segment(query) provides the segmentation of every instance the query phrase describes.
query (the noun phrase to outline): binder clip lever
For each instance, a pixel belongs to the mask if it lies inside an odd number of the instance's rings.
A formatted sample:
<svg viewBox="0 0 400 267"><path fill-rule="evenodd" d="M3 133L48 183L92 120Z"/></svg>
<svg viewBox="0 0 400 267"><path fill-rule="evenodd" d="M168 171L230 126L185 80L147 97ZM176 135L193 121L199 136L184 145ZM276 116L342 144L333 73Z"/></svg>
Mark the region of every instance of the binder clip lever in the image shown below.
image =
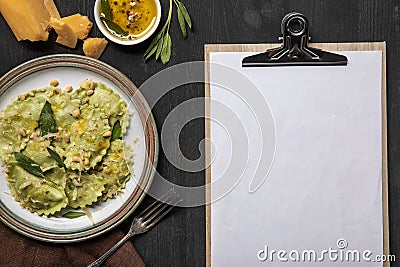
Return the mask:
<svg viewBox="0 0 400 267"><path fill-rule="evenodd" d="M293 66L316 65L347 65L347 59L345 56L336 54L313 48L308 47L309 35L308 20L302 13L293 12L286 15L283 19L281 24L281 28L283 44L281 47L268 50L266 52L244 58L242 62L242 67L273 66Z"/></svg>

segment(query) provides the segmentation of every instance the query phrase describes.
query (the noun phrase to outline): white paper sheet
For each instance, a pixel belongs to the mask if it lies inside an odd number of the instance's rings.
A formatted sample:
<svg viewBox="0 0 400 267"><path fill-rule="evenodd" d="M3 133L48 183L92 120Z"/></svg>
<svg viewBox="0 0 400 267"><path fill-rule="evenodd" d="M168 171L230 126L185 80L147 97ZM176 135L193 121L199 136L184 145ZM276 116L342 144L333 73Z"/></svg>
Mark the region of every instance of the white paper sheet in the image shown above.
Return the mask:
<svg viewBox="0 0 400 267"><path fill-rule="evenodd" d="M381 74L381 52L373 51L343 52L349 59L349 66L303 67L241 68L241 60L252 53L211 53L210 79L211 87L211 119L211 139L213 144L212 181L221 185L212 187L212 198L217 200L211 205L211 259L213 267L226 266L313 266L312 261L302 260L303 250L315 250L320 266L383 266L378 262L373 262L376 255L383 254L382 191ZM270 171L265 181L255 193L249 193L249 187L259 160L261 150L274 156ZM241 76L227 72L212 63L222 64L249 78L258 88L267 103L264 114L257 114L259 106L253 109L250 104L258 94L249 91ZM263 261L265 246L270 250L283 250L287 252L286 257L282 252L280 261L276 254ZM275 130L262 132L254 114L262 119L267 117L265 128ZM231 136L245 133L247 142L233 143ZM359 262L353 262L350 250L358 250L361 257ZM338 250L336 262L334 252L331 258L323 250ZM223 191L236 183L235 187L224 196ZM263 168L269 168L269 162L259 162ZM344 239L339 246L348 245L340 250L337 243L339 239ZM243 150L243 157L233 156ZM363 258L370 258L372 262L366 262ZM223 113L227 107L231 112ZM272 113L273 120L268 119ZM231 132L237 127L236 133Z"/></svg>

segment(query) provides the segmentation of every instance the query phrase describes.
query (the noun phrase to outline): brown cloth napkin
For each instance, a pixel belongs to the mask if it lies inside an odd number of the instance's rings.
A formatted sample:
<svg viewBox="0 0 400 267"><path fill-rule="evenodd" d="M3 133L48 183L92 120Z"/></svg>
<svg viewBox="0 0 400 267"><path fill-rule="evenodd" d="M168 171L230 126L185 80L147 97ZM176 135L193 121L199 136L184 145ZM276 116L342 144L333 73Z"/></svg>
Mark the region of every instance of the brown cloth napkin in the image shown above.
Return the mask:
<svg viewBox="0 0 400 267"><path fill-rule="evenodd" d="M2 223L0 223L0 266L8 266L12 267L27 266L31 267L54 266L61 267L74 266L79 267L88 265L94 261L115 244L124 236L124 232L117 230L113 230L98 237L87 241L68 244L56 244L37 241L23 236L15 232ZM107 260L103 266L131 266L140 267L145 266L143 261L133 246L131 242L128 241Z"/></svg>

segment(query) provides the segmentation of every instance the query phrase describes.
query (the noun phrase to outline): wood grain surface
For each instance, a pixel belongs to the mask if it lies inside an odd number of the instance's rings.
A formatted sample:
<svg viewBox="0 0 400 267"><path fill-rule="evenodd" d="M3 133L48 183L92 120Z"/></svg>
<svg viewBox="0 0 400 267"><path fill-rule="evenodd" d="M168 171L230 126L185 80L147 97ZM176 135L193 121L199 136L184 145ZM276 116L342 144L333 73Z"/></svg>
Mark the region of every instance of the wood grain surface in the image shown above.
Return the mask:
<svg viewBox="0 0 400 267"><path fill-rule="evenodd" d="M280 33L280 24L284 15L292 11L297 11L306 15L309 20L312 42L354 42L387 41L387 91L388 137L389 201L390 243L391 253L400 258L400 116L400 74L399 69L400 47L400 2L396 0L359 0L355 1L333 0L238 0L204 1L182 0L192 16L193 24L193 32L189 32L187 40L182 39L175 13L172 21L171 34L173 44L171 62L165 66L151 59L147 64L143 60L143 54L150 41L130 48L110 43L101 60L115 67L124 73L138 86L154 74L168 66L184 62L204 59L204 43L275 43ZM205 207L177 209L150 232L131 240L148 266L205 266L206 260ZM83 54L80 41L76 49L69 49L54 43L56 36L53 32L49 42L17 42L1 16L0 19L0 76L12 68L26 61L40 56L61 53ZM160 131L163 122L172 109L186 100L204 96L204 84L192 84L179 87L165 95L157 104L153 110L157 125ZM185 126L179 135L180 151L190 159L198 159L201 155L198 144L204 137L204 120L196 119ZM161 148L159 163L157 170L170 181L189 186L196 186L204 183L205 171L192 173L179 170L168 161ZM78 13L88 15L93 22L93 10L94 0L54 0L63 16ZM165 22L169 0L160 0L163 8L162 22ZM100 37L101 33L95 25L90 35ZM151 91L143 91L145 97L150 95ZM126 231L129 223L120 226ZM144 205L150 200L146 199Z"/></svg>

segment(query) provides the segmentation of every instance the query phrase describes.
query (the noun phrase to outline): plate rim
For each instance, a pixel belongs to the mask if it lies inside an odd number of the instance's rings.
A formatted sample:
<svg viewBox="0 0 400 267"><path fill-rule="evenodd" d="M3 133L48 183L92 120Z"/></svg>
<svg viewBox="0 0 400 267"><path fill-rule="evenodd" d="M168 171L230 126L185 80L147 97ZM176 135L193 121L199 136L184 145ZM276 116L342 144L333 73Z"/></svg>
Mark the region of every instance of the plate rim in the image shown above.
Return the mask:
<svg viewBox="0 0 400 267"><path fill-rule="evenodd" d="M143 171L140 178L134 178L137 185L127 201L115 212L109 215L107 220L80 231L62 232L43 231L39 229L30 227L28 222L25 224L17 220L4 209L9 209L0 201L0 221L15 231L26 236L37 240L54 243L68 243L84 241L101 235L115 228L131 215L142 201L151 185L155 174L158 161L159 146L158 133L154 117L146 100L137 87L127 76L117 69L102 61L84 56L72 54L52 54L27 61L11 69L0 78L0 97L13 85L21 79L38 71L60 67L70 67L84 69L103 76L107 79L121 87L134 103L138 105L138 114L144 130L145 144L145 156ZM145 113L139 111L143 109Z"/></svg>

